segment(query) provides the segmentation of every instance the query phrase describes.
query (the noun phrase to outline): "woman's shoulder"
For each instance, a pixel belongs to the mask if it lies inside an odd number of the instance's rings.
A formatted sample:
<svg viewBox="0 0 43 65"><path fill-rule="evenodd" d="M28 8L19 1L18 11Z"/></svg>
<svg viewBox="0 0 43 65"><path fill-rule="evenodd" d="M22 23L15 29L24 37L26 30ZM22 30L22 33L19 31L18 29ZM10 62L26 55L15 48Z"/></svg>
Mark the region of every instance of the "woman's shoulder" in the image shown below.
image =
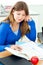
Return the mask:
<svg viewBox="0 0 43 65"><path fill-rule="evenodd" d="M1 23L0 21L0 29L5 29L9 28L10 24L6 22L2 21Z"/></svg>
<svg viewBox="0 0 43 65"><path fill-rule="evenodd" d="M9 23L9 20L5 20L7 21L2 21L1 20L0 25L6 26L7 25L8 27Z"/></svg>

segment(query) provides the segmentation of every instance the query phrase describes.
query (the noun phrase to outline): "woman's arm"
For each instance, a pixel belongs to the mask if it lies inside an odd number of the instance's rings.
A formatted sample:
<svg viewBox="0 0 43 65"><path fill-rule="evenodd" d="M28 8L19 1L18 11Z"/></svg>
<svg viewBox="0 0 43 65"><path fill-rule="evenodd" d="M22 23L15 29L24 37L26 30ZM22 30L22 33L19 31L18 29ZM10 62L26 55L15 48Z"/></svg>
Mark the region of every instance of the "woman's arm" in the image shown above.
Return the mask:
<svg viewBox="0 0 43 65"><path fill-rule="evenodd" d="M5 47L10 47L10 45L0 45L0 52L5 51Z"/></svg>
<svg viewBox="0 0 43 65"><path fill-rule="evenodd" d="M0 26L0 52L3 51L6 46L10 46L9 45L5 45L8 32L8 24L6 23L1 23Z"/></svg>
<svg viewBox="0 0 43 65"><path fill-rule="evenodd" d="M32 20L33 21L29 22L30 27L30 31L27 35L27 36L30 40L35 41L36 39L36 31L35 22Z"/></svg>
<svg viewBox="0 0 43 65"><path fill-rule="evenodd" d="M9 51L5 50L7 51L0 52L0 58L2 58L12 55ZM19 46L17 45L12 45L9 47L15 50L20 51L23 49Z"/></svg>
<svg viewBox="0 0 43 65"><path fill-rule="evenodd" d="M27 22L30 27L30 32L27 34L26 35L30 40L35 41L36 39L36 30L35 21L29 16L27 16Z"/></svg>

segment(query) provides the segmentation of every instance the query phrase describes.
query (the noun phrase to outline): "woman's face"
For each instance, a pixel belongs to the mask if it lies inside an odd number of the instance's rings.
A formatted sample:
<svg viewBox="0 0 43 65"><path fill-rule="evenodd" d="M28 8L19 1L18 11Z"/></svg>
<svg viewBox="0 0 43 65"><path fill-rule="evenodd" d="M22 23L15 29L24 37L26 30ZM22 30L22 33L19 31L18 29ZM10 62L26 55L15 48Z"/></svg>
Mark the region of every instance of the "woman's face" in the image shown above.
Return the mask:
<svg viewBox="0 0 43 65"><path fill-rule="evenodd" d="M15 11L13 12L14 18L17 23L19 23L24 20L26 15L24 10L20 10L22 11Z"/></svg>

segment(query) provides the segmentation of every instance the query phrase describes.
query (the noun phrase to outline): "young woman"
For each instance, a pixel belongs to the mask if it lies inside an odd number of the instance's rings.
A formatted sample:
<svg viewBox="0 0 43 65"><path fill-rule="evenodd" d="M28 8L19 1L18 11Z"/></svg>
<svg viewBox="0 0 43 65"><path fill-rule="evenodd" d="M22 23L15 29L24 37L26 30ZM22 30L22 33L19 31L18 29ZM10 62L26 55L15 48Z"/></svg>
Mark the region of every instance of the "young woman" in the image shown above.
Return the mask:
<svg viewBox="0 0 43 65"><path fill-rule="evenodd" d="M0 52L5 51L5 47L9 46L10 47L17 50L21 50L21 48L19 46L15 45L15 42L19 40L22 36L26 35L30 40L35 41L36 37L36 29L34 20L31 18L30 17L27 5L25 2L20 1L16 3L11 10L11 11L8 17L0 23Z"/></svg>

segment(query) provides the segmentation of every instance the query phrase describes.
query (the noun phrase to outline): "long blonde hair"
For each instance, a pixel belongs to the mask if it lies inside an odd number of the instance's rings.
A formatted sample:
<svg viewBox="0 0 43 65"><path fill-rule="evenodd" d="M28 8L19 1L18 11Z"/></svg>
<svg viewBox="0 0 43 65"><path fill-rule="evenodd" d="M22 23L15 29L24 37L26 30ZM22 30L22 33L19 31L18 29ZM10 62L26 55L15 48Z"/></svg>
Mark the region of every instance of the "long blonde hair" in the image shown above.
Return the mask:
<svg viewBox="0 0 43 65"><path fill-rule="evenodd" d="M18 1L20 2L17 2L11 10L10 15L3 21L10 20L11 25L14 21L14 17L13 14L12 14L14 10L17 11L19 11L24 10L26 15L30 15L29 14L28 8L26 3L22 1ZM26 21L23 20L21 26L20 25L21 34L22 36L29 32L30 30L29 26Z"/></svg>

